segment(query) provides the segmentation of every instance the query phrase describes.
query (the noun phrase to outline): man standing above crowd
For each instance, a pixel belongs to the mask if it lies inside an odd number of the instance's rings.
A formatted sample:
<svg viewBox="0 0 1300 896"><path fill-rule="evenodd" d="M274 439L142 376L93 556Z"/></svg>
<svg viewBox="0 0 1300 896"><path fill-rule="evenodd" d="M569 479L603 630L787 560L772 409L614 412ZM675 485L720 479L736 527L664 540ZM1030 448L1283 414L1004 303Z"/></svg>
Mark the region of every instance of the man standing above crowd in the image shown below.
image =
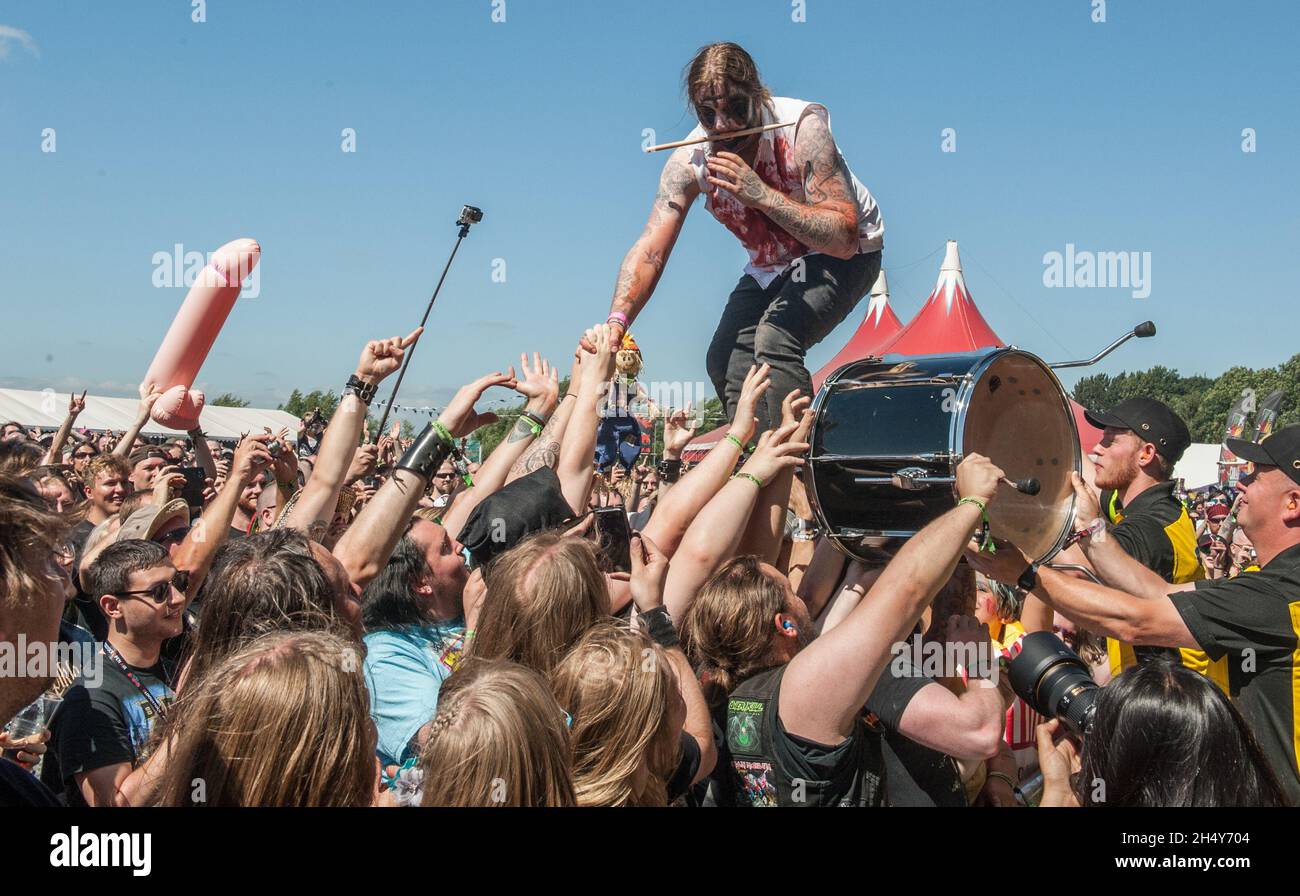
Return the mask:
<svg viewBox="0 0 1300 896"><path fill-rule="evenodd" d="M1230 694L1251 727L1291 803L1300 805L1300 766L1297 753L1300 730L1293 683L1300 678L1300 424L1278 430L1260 443L1228 438L1226 447L1252 466L1240 482L1239 524L1255 547L1262 569L1232 578L1208 579L1173 585L1125 553L1116 539L1091 539L1086 553L1094 568L1113 588L1077 579L1046 567L1035 569L1013 545L1000 546L995 554L970 553L971 561L987 575L1007 583L1020 581L1051 607L1082 626L1129 644L1202 650L1215 662L1225 661ZM1082 516L1100 511L1093 492L1076 476L1075 489Z"/></svg>
<svg viewBox="0 0 1300 896"><path fill-rule="evenodd" d="M729 299L707 354L707 369L729 418L733 418L744 380L752 365L771 364L772 399L759 404L760 432L779 426L781 400L795 388L812 395L810 376L804 365L805 353L829 334L866 294L880 270L884 226L875 200L849 169L831 134L829 113L824 105L771 95L749 53L734 43L715 43L699 50L684 75L688 98L700 123L689 139L721 135L768 124L789 123L789 127L677 148L666 161L646 228L622 262L608 319L619 341L652 295L694 200L703 193L707 210L739 239L751 259Z"/></svg>

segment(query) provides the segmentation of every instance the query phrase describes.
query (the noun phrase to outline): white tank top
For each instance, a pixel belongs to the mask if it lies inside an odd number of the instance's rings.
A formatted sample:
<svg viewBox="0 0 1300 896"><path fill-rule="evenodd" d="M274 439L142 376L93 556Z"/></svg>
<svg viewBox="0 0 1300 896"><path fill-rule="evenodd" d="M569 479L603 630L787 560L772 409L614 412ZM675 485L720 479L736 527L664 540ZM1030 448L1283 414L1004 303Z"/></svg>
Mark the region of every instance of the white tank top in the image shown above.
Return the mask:
<svg viewBox="0 0 1300 896"><path fill-rule="evenodd" d="M699 144L691 151L690 162L705 199L706 209L739 239L751 259L745 269L764 289L797 259L814 252L758 210L749 208L728 193L715 194L713 185L707 181L706 157L709 144ZM797 202L806 202L803 174L796 163L793 150L799 123L809 114L820 115L830 130L830 117L825 105L777 96L772 103L775 111L763 108L763 124L794 122L793 126L762 132L752 168L764 182ZM840 160L848 172L857 201L859 216L859 253L882 250L884 225L880 211L870 192L854 175L841 155ZM697 125L687 139L707 136L704 127Z"/></svg>

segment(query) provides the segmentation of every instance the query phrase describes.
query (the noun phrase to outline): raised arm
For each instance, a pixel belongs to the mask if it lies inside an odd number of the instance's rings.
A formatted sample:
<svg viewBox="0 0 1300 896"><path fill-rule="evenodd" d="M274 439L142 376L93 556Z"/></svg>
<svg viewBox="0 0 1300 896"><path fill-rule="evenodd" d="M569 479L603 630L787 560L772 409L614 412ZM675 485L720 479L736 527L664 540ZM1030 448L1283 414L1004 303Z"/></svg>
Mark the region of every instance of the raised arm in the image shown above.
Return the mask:
<svg viewBox="0 0 1300 896"><path fill-rule="evenodd" d="M986 505L994 500L1003 472L982 455L969 454L957 468L957 494L972 501L963 501L908 540L878 578L865 597L847 618L794 656L785 673L780 696L780 717L789 733L826 744L836 744L851 733L855 720L891 656L893 645L906 637L941 586L950 578L967 542L981 521L981 510L976 501Z"/></svg>
<svg viewBox="0 0 1300 896"><path fill-rule="evenodd" d="M749 520L738 550L741 555L756 555L769 564L775 564L780 554L795 467L789 466L783 468L765 484L759 494L757 505ZM782 425L798 424L793 436L793 442L805 443L812 422L812 416L808 411L812 399L802 396L797 388L787 395L782 403Z"/></svg>
<svg viewBox="0 0 1300 896"><path fill-rule="evenodd" d="M527 398L524 410L507 436L492 452L474 476L474 485L458 495L444 517L443 524L453 538L457 536L475 508L487 497L505 485L509 474L540 431L544 431L551 415L556 412L559 390L558 371L534 353L531 366L526 355L520 355L522 379L515 382L514 389Z"/></svg>
<svg viewBox="0 0 1300 896"><path fill-rule="evenodd" d="M717 754L709 708L699 681L674 634L663 641L669 663L674 671L678 687L686 707L686 716L682 730L694 738L700 751L700 764L692 783L698 782L708 776L716 764ZM646 537L639 533L633 533L630 547L631 565L630 592L638 613L649 622L651 631L662 630L663 621L671 625L671 620L654 620L654 614L662 608L666 581L670 569L668 558Z"/></svg>
<svg viewBox="0 0 1300 896"><path fill-rule="evenodd" d="M573 363L566 391L558 406L550 416L540 434L536 437L511 469L506 483L545 467L555 468L558 463L561 446L578 397L581 359L586 353L579 349L575 350Z"/></svg>
<svg viewBox="0 0 1300 896"><path fill-rule="evenodd" d="M186 432L194 447L194 454L197 465L203 469L205 477L215 481L218 475L216 464L209 448L205 434L200 426L196 426L196 428Z"/></svg>
<svg viewBox="0 0 1300 896"><path fill-rule="evenodd" d="M50 447L43 460L44 465L57 464L61 462L61 453L78 416L85 408L86 389L79 399L74 393L70 394L68 413L53 439Z"/></svg>
<svg viewBox="0 0 1300 896"><path fill-rule="evenodd" d="M254 433L244 437L236 448L228 476L218 494L205 509L200 519L194 522L173 558L176 567L190 573L186 592L187 601L192 600L200 589L217 551L228 539L233 519L243 490L262 475L273 459L267 447L272 437L264 433Z"/></svg>
<svg viewBox="0 0 1300 896"><path fill-rule="evenodd" d="M130 455L137 437L149 419L151 410L163 393L161 389L156 386L148 386L143 383L139 386L140 400L137 409L137 414L130 428L126 431L113 449L113 454L125 457Z"/></svg>
<svg viewBox="0 0 1300 896"><path fill-rule="evenodd" d="M348 528L335 546L333 553L347 571L354 589L360 592L383 569L425 491L432 474L452 452L454 441L495 420L495 414L475 412L474 405L488 388L498 385L513 386L514 376L492 373L461 388L435 423L428 424L399 461L392 475L375 494Z"/></svg>
<svg viewBox="0 0 1300 896"><path fill-rule="evenodd" d="M625 315L629 325L634 320L652 295L679 234L690 206L701 190L689 164L690 150L684 147L673 152L665 164L647 223L641 235L627 253L621 265L609 313ZM620 324L618 339L626 328Z"/></svg>
<svg viewBox="0 0 1300 896"><path fill-rule="evenodd" d="M795 162L803 175L806 202L799 202L769 186L735 153L721 152L708 158L709 182L733 194L744 205L757 209L809 248L843 259L850 258L859 251L858 208L852 185L825 120L816 113L806 115L798 125L794 147Z"/></svg>
<svg viewBox="0 0 1300 896"><path fill-rule="evenodd" d="M323 435L312 473L295 505L290 511L286 526L300 530L311 536L318 528L329 524L351 463L358 446L368 407L354 391L348 391L341 399ZM365 385L377 388L384 378L399 368L405 351L419 338L423 328L418 328L404 339L398 337L368 342L362 352L354 375Z"/></svg>
<svg viewBox="0 0 1300 896"><path fill-rule="evenodd" d="M801 423L792 422L775 430L763 433L755 451L739 473L700 511L683 538L679 549L674 555L665 590L665 605L673 619L681 619L702 585L727 558L736 556L745 526L766 483L784 471L802 465L808 444L790 441Z"/></svg>
<svg viewBox="0 0 1300 896"><path fill-rule="evenodd" d="M595 446L600 416L608 399L608 385L614 369L616 342L609 324L602 324L587 331L584 338L595 347L594 357L582 359L581 385L574 410L561 447L557 473L564 497L575 513L581 513L585 510L592 485Z"/></svg>
<svg viewBox="0 0 1300 896"><path fill-rule="evenodd" d="M757 402L770 386L769 365L751 367L743 384L735 415L726 438L715 445L701 462L671 488L670 492L661 496L645 532L670 558L674 556L685 532L702 509L726 483L742 453L742 447L753 438L758 422L754 412ZM666 453L670 435L666 428L665 437ZM683 430L677 429L672 435L676 439Z"/></svg>
<svg viewBox="0 0 1300 896"><path fill-rule="evenodd" d="M1139 596L1067 575L1043 566L1038 571L1034 595L1079 626L1129 644L1195 648L1200 648L1168 595L1195 588L1195 583L1173 585L1162 582L1163 592L1158 598ZM1014 544L998 542L996 554L969 554L973 565L987 576L1003 582L1015 582L1029 561Z"/></svg>

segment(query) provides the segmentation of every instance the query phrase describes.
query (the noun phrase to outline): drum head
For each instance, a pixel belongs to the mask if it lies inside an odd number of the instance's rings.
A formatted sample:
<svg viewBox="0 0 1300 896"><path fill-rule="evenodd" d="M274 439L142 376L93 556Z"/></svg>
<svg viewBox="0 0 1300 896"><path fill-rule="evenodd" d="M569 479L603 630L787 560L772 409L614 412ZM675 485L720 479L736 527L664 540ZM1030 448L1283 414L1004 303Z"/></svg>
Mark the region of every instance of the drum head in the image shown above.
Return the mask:
<svg viewBox="0 0 1300 896"><path fill-rule="evenodd" d="M1035 477L1041 485L1038 494L1031 496L1005 485L989 509L990 529L996 537L1008 539L1039 563L1052 557L1072 529L1075 499L1070 474L1080 467L1081 453L1079 439L1068 399L1052 371L1041 361L1028 353L1012 350L996 354L971 386L964 415L962 453L986 455L1013 480Z"/></svg>

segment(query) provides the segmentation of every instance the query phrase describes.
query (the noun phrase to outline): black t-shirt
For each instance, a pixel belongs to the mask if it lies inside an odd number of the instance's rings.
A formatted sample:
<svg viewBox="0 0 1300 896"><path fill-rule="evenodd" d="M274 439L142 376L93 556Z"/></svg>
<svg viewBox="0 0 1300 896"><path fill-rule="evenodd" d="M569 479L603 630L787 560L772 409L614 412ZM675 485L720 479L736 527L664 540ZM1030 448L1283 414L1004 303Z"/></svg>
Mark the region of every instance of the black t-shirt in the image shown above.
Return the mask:
<svg viewBox="0 0 1300 896"><path fill-rule="evenodd" d="M0 758L0 808L37 807L59 807L61 804L54 793L20 765L5 758Z"/></svg>
<svg viewBox="0 0 1300 896"><path fill-rule="evenodd" d="M1205 577L1196 550L1195 528L1182 503L1174 494L1175 482L1168 481L1151 485L1125 506L1114 491L1104 490L1101 495L1103 511L1113 525L1109 533L1126 553L1169 583L1180 584ZM1146 645L1131 647L1109 639L1108 650L1111 656L1112 673L1159 658L1182 662L1182 657L1177 649Z"/></svg>
<svg viewBox="0 0 1300 896"><path fill-rule="evenodd" d="M1197 581L1195 589L1169 595L1199 647L1215 662L1226 655L1230 694L1252 729L1292 805L1300 806L1300 762L1295 745L1300 736L1300 720L1297 716L1295 681L1300 680L1300 544L1283 551L1262 569L1233 578Z"/></svg>
<svg viewBox="0 0 1300 896"><path fill-rule="evenodd" d="M70 688L50 724L50 739L42 770L42 779L47 786L65 793L70 806L86 805L74 776L124 762L136 767L141 760L159 715L152 704L117 666L101 651L94 671L102 673L97 677L84 674ZM164 709L175 699L168 671L161 661L150 668L128 667L142 685Z"/></svg>
<svg viewBox="0 0 1300 896"><path fill-rule="evenodd" d="M667 782L667 797L670 804L689 793L691 789L692 782L699 769L701 754L699 746L693 736L684 731L680 735L681 755L677 768Z"/></svg>
<svg viewBox="0 0 1300 896"><path fill-rule="evenodd" d="M779 716L780 683L786 669L785 665L753 676L736 688L727 701L726 737L735 805L748 806L882 806L885 788L885 769L879 733L871 730L862 718L856 719L851 735L835 746L823 744L786 732Z"/></svg>
<svg viewBox="0 0 1300 896"><path fill-rule="evenodd" d="M963 807L967 805L964 790L955 761L949 756L910 739L900 732L901 718L908 705L927 686L943 687L907 664L910 675L899 675L891 661L866 701L868 725L882 727L884 735L883 755L887 774L886 803L892 807Z"/></svg>

